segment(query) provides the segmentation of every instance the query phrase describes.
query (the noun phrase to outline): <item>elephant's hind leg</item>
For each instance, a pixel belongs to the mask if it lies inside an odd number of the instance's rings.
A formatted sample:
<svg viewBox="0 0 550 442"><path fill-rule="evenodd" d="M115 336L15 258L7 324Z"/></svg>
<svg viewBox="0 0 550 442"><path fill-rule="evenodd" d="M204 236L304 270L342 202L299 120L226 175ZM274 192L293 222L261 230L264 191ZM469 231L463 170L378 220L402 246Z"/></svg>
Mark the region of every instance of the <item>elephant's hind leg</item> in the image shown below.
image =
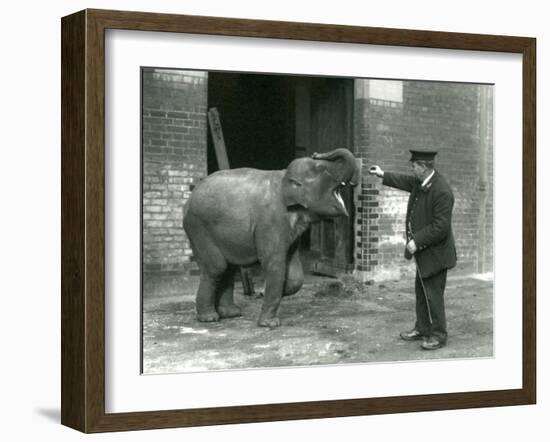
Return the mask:
<svg viewBox="0 0 550 442"><path fill-rule="evenodd" d="M241 315L241 309L235 304L233 295L234 291L234 280L235 266L229 266L222 278L218 287L217 302L217 307L216 309L220 318L229 318L236 317Z"/></svg>
<svg viewBox="0 0 550 442"><path fill-rule="evenodd" d="M190 241L193 252L198 264L200 272L200 280L196 298L196 303L197 319L202 322L212 322L217 321L221 318L216 309L216 294L219 292L223 277L228 267L227 261L219 249L213 241L208 230L202 225L202 221L189 212L184 219L184 227Z"/></svg>
<svg viewBox="0 0 550 442"><path fill-rule="evenodd" d="M196 298L196 308L198 321L203 322L214 322L219 320L219 315L215 308L215 295L218 278L212 277L201 272L199 287Z"/></svg>

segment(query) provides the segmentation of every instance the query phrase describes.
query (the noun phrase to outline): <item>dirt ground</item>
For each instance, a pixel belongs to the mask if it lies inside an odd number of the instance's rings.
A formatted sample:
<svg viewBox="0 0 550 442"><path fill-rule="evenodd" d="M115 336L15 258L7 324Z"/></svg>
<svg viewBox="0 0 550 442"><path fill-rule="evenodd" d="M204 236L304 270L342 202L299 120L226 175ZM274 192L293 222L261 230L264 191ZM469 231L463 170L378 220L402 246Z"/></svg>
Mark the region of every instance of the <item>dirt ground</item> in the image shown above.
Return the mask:
<svg viewBox="0 0 550 442"><path fill-rule="evenodd" d="M148 278L144 283L143 320L143 371L148 374L232 369L339 364L436 359L492 357L493 351L493 280L479 275L461 276L449 276L445 296L449 337L447 346L436 351L421 350L419 342L405 342L399 338L399 332L411 329L414 324L414 280L393 281L368 285L354 281L350 276L341 280L309 276L303 288L295 295L283 299L280 314L282 325L275 329L260 328L256 324L262 302L261 296L244 297L239 281L235 285L235 300L242 310L242 316L213 323L200 323L196 320L194 297L198 279L165 278ZM255 281L256 291L261 293L262 281Z"/></svg>

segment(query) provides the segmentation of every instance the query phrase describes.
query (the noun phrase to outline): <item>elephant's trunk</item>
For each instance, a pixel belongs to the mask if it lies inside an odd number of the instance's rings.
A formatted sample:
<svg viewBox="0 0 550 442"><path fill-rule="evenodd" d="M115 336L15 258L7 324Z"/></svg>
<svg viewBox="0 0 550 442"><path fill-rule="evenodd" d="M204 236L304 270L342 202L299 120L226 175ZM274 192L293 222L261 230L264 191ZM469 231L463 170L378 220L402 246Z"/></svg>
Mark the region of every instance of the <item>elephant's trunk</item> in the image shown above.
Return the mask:
<svg viewBox="0 0 550 442"><path fill-rule="evenodd" d="M359 175L360 171L356 159L352 153L348 149L342 148L337 148L337 149L324 153L314 153L312 156L313 159L318 159L322 160L335 161L342 158L347 166L346 171L346 177L350 177L348 180L350 185L354 186L358 184L359 180Z"/></svg>

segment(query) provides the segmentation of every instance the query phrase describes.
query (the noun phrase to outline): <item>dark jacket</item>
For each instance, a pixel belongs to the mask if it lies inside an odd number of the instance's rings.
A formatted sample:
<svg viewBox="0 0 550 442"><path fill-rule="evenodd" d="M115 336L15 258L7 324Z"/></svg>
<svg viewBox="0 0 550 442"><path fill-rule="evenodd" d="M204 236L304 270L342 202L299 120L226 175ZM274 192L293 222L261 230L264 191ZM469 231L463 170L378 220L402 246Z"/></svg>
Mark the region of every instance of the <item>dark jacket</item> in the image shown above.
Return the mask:
<svg viewBox="0 0 550 442"><path fill-rule="evenodd" d="M410 192L407 210L406 223L407 240L414 239L417 249L415 256L423 278L429 277L445 269L449 269L455 266L457 261L455 245L452 229L452 213L454 202L453 192L443 177L436 171L424 188L414 176L385 172L383 179L383 184L391 187Z"/></svg>

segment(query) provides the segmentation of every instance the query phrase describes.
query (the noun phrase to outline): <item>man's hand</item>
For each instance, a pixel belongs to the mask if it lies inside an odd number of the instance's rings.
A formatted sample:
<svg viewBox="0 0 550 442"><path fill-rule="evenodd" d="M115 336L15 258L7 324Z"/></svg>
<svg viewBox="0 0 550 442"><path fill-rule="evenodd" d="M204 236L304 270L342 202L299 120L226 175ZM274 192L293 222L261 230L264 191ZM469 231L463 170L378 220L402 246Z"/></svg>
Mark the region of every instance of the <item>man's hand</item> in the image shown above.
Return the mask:
<svg viewBox="0 0 550 442"><path fill-rule="evenodd" d="M408 251L412 254L413 254L417 251L417 247L414 240L411 240L407 245L406 247Z"/></svg>
<svg viewBox="0 0 550 442"><path fill-rule="evenodd" d="M375 175L382 178L384 175L384 171L377 165L372 165L368 170L370 174Z"/></svg>

